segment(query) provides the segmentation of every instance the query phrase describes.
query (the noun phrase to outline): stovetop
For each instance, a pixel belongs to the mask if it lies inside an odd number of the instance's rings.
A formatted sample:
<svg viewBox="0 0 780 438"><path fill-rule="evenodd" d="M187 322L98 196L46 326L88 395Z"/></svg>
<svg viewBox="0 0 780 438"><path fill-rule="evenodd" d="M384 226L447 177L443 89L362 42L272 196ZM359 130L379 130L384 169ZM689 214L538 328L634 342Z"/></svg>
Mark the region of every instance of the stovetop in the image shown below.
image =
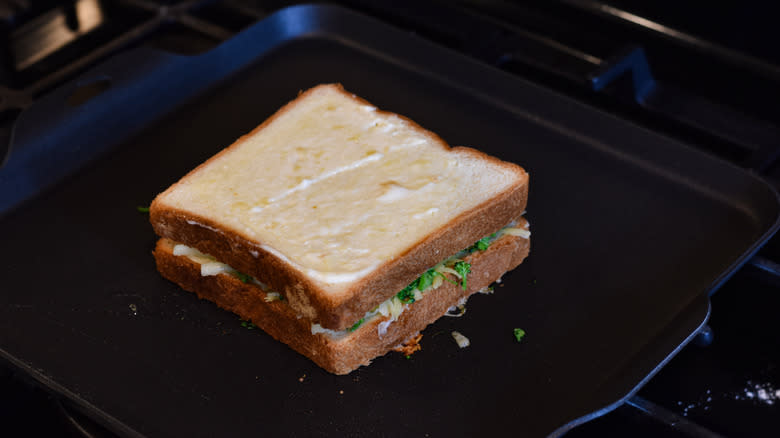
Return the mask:
<svg viewBox="0 0 780 438"><path fill-rule="evenodd" d="M338 3L368 14L497 67L683 141L756 172L780 189L778 105L780 98L780 57L775 47L777 32L770 9L754 2L728 7L709 4L706 9L676 2L561 0L513 2L499 1L419 2L342 1ZM780 242L777 238L712 296L712 314L708 326L626 404L565 434L572 437L607 436L777 436L780 410L780 335L774 324L780 308L778 265L772 260L780 260ZM69 2L0 0L0 29L5 43L0 48L0 157L8 146L14 119L29 104L70 78L115 54L141 45L184 54L202 53L278 9L294 2L263 0L162 1L130 0L115 1L79 0ZM0 423L10 435L112 436L68 407L66 402L47 392L8 365L0 368Z"/></svg>

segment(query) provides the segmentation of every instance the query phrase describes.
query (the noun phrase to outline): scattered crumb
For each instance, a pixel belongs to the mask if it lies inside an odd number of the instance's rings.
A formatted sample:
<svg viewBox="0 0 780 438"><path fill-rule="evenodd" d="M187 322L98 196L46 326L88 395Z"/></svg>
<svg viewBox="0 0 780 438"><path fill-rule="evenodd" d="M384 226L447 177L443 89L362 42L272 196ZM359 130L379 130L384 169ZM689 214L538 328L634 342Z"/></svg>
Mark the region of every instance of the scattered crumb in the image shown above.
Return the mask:
<svg viewBox="0 0 780 438"><path fill-rule="evenodd" d="M298 380L299 382L303 382L305 380L306 376L305 372Z"/></svg>
<svg viewBox="0 0 780 438"><path fill-rule="evenodd" d="M249 330L253 330L258 327L253 323L252 322L247 320L239 319L240 322L241 320L241 326Z"/></svg>
<svg viewBox="0 0 780 438"><path fill-rule="evenodd" d="M470 344L470 340L459 332L457 331L452 331L451 335L455 341L461 349L464 348L468 347Z"/></svg>
<svg viewBox="0 0 780 438"><path fill-rule="evenodd" d="M345 393L343 392L345 391L341 390L340 389L339 394L343 395Z"/></svg>
<svg viewBox="0 0 780 438"><path fill-rule="evenodd" d="M494 287L491 285L489 285L479 290L478 292L482 294L493 294L494 292Z"/></svg>
<svg viewBox="0 0 780 438"><path fill-rule="evenodd" d="M523 338L526 334L525 330L524 330L520 328L514 328L513 330L514 336L517 342L521 342Z"/></svg>
<svg viewBox="0 0 780 438"><path fill-rule="evenodd" d="M133 316L136 316L137 314L137 306L134 304L129 304L129 308L132 313Z"/></svg>
<svg viewBox="0 0 780 438"><path fill-rule="evenodd" d="M447 311L443 316L452 317L459 317L463 316L466 312L466 307L462 304L458 304L460 305L450 307Z"/></svg>
<svg viewBox="0 0 780 438"><path fill-rule="evenodd" d="M421 341L423 335L420 333L416 334L405 341L401 344L395 347L394 350L403 354L408 357L417 351L421 350L420 340Z"/></svg>

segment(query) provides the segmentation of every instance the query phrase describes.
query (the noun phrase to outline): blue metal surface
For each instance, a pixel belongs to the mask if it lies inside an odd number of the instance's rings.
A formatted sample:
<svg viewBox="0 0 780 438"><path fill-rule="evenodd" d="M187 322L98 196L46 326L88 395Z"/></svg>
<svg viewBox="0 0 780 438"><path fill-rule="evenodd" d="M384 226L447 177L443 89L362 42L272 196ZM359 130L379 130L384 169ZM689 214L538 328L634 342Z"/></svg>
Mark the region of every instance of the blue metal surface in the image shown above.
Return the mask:
<svg viewBox="0 0 780 438"><path fill-rule="evenodd" d="M655 89L655 81L651 72L644 50L640 47L628 47L614 57L605 61L599 69L590 78L594 91L600 91L619 77L627 73L631 74L635 100L639 103L643 103L648 96Z"/></svg>

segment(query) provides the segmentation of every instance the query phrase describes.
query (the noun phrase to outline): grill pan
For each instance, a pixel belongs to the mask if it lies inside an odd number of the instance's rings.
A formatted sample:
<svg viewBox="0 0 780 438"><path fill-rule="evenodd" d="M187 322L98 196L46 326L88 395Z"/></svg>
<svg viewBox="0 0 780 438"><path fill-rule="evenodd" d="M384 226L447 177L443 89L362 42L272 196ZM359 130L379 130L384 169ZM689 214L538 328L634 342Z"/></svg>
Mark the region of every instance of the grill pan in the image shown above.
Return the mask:
<svg viewBox="0 0 780 438"><path fill-rule="evenodd" d="M416 436L557 436L580 422L609 411L631 395L689 340L709 315L709 296L778 229L778 195L770 186L750 173L674 141L346 9L327 6L300 6L282 10L204 54L186 57L141 48L115 57L44 97L18 117L9 154L0 172L0 276L0 353L8 361L111 430L126 436L180 436L259 434L298 436L396 436L403 432ZM521 165L532 175L527 217L533 231L531 257L505 277L494 295L473 296L463 318L444 318L424 330L423 350L409 359L393 353L346 376L332 376L264 333L242 327L237 317L176 287L157 275L151 253L155 239L146 215L135 211L185 173L258 124L303 89L325 82L337 82L383 109L406 115L454 145L468 145ZM110 84L106 91L75 107L67 100L77 89L96 81ZM449 335L455 329L470 337L471 346L460 351ZM512 335L515 326L529 333L519 344Z"/></svg>

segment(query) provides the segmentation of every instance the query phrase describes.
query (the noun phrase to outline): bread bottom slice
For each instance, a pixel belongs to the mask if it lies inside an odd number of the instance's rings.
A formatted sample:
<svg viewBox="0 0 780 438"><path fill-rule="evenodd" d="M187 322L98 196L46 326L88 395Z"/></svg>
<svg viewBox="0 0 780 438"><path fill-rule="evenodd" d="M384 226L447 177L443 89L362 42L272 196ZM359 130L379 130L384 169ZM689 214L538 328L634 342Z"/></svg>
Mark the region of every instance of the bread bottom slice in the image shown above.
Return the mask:
<svg viewBox="0 0 780 438"><path fill-rule="evenodd" d="M201 275L201 265L187 257L174 255L175 242L165 238L158 240L154 253L158 271L166 278L188 291L196 293L199 298L208 300L244 319L249 320L274 338L286 344L324 369L335 374L347 374L362 365L367 365L375 358L383 355L419 332L445 314L449 308L456 305L472 294L485 288L498 279L506 272L518 266L529 253L530 243L526 238L506 234L493 242L486 250L473 253L463 258L472 265L465 290L458 284L444 282L437 288L426 291L422 298L408 305L395 321L388 324L390 317L379 314L369 319L353 331L329 331L312 333L312 321L301 317L283 300L270 300L271 296L258 285L251 282L244 283L238 277L225 273L207 276Z"/></svg>

